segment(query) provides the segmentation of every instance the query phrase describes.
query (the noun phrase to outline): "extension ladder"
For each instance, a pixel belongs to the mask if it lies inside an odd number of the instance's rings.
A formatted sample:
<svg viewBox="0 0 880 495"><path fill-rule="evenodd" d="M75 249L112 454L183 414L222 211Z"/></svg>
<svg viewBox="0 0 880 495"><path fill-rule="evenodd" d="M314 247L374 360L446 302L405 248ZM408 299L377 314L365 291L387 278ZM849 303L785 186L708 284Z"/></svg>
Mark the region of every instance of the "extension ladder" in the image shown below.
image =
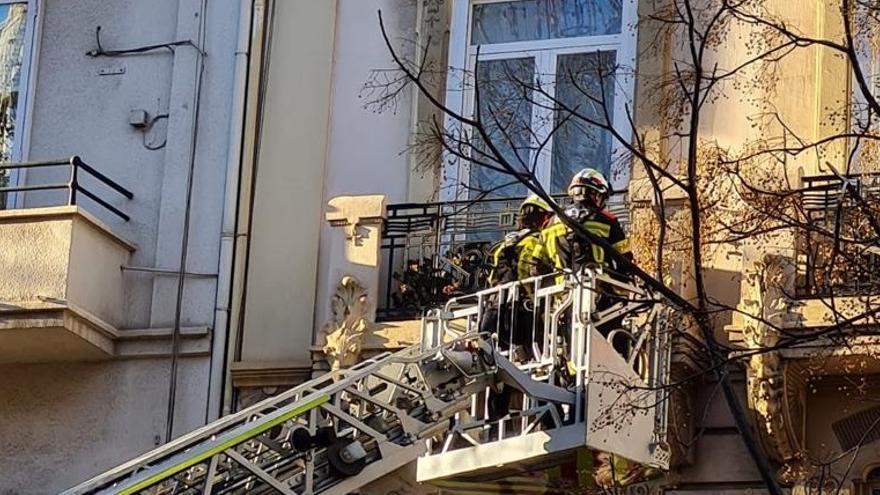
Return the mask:
<svg viewBox="0 0 880 495"><path fill-rule="evenodd" d="M546 287L550 277L537 277L450 300L443 308L431 311L422 321L422 342L394 354L384 353L348 369L336 370L234 414L222 418L64 492L63 495L110 494L162 495L271 493L294 494L347 494L415 460L419 482L499 476L506 467L536 465L585 447L613 453L650 466L667 469L670 455L665 443L666 404L658 398L667 379L670 358L669 329L676 324L666 309L642 289L613 279L595 270L569 275L567 283ZM498 314L527 299L532 307L532 349L515 348L512 337L505 339ZM610 399L623 383L630 402L624 423L608 425ZM488 414L489 404L504 386L516 391L509 410L499 418ZM594 297L599 287L613 288L620 302L597 312ZM609 321L623 322L623 326L603 335L597 328ZM488 309L495 308L497 329L486 324ZM622 352L615 343L623 335L626 342Z"/></svg>

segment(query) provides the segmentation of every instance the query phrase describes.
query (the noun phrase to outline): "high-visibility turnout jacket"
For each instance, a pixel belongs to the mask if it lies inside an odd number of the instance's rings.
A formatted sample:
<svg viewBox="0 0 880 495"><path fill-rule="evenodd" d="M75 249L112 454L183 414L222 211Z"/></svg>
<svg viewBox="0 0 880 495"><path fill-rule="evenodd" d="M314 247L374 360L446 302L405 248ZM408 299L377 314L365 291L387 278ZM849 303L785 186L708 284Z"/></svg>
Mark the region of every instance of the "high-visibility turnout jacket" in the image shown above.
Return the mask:
<svg viewBox="0 0 880 495"><path fill-rule="evenodd" d="M594 243L578 238L574 232L556 216L541 232L540 241L532 252L533 263L537 266L543 267L543 271L560 271L564 269L576 270L587 264L597 264L605 266L609 264L604 248ZM590 233L606 240L620 254L631 257L629 241L618 220L612 213L606 210L598 211L590 211L583 208L573 207L565 211L567 215L579 223Z"/></svg>
<svg viewBox="0 0 880 495"><path fill-rule="evenodd" d="M492 260L492 269L489 276L489 281L492 286L528 278L531 274L533 264L532 255L536 247L540 242L540 232L529 229L524 229L507 234L503 240L493 247L491 252Z"/></svg>

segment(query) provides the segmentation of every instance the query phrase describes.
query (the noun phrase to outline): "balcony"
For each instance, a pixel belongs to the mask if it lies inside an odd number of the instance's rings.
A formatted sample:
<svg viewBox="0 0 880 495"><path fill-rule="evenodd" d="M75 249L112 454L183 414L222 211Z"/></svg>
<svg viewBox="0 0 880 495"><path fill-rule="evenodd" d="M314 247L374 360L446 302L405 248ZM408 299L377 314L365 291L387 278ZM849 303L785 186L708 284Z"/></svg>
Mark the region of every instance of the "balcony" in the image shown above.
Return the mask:
<svg viewBox="0 0 880 495"><path fill-rule="evenodd" d="M817 329L838 323L867 312L880 301L880 248L875 235L876 207L880 198L880 174L865 174L842 177L825 175L804 177L800 195L799 214L804 221L781 238L785 241L772 246L753 247L740 252L742 279L740 308L744 314L735 314L729 330L733 342L742 341L742 332L749 332L749 314L765 313L777 319L779 327L790 329ZM875 324L874 319L867 318L850 322L855 325ZM774 284L762 282L774 276Z"/></svg>
<svg viewBox="0 0 880 495"><path fill-rule="evenodd" d="M377 310L377 319L381 321L407 320L419 317L426 308L442 304L451 298L485 289L489 273L491 247L508 233L517 229L517 213L523 198L501 198L435 203L413 203L388 205L382 234L379 304ZM609 207L625 225L628 217L623 195L617 194L610 199ZM568 203L568 197L560 196L556 200L562 204Z"/></svg>
<svg viewBox="0 0 880 495"><path fill-rule="evenodd" d="M110 192L131 200L132 193L74 156L72 159L0 165L0 170L47 168L68 168L69 181L62 183L0 188L0 196L45 191L63 191L66 198L59 206L0 210L0 270L4 274L0 281L0 363L30 363L64 361L90 361L110 358L113 354L124 307L124 291L121 266L126 265L135 246L117 234L87 210L100 207L126 221L128 215L105 199ZM78 204L85 199L86 205Z"/></svg>
<svg viewBox="0 0 880 495"><path fill-rule="evenodd" d="M518 208L524 198L500 198L432 203L409 203L386 205L384 195L337 196L329 201L326 219L332 227L337 227L329 242L344 246L339 252L344 254L332 262L329 272L342 275L341 279L330 280L337 290L328 298L327 312L330 318L324 322L312 350L313 372L326 371L327 367L352 365L360 359L389 350L399 350L419 341L420 319L426 310L442 306L450 299L485 289L488 276L490 248L507 233L516 229ZM623 193L610 197L609 207L626 226L628 216ZM343 352L336 343L343 338L354 352ZM558 197L558 201L564 204L568 198Z"/></svg>
<svg viewBox="0 0 880 495"><path fill-rule="evenodd" d="M877 213L876 206L880 197L880 173L845 176L846 184L837 176L816 176L804 178L803 208L809 224L816 230L798 232L798 264L797 295L802 298L840 296L845 297L875 295L880 294L880 245L872 232ZM835 232L839 232L839 237L846 240L839 247L839 260L833 260ZM870 206L862 207L854 197L860 197ZM845 187L851 188L852 192L846 193Z"/></svg>
<svg viewBox="0 0 880 495"><path fill-rule="evenodd" d="M808 447L808 401L813 400L818 386L841 375L869 376L880 372L880 360L875 356L880 340L875 309L880 300L880 251L877 244L876 231L877 206L880 198L880 174L862 174L842 177L828 175L804 177L795 211L798 221L771 242L733 250L741 276L739 303L726 330L731 343L752 354L747 359L746 377L748 404L756 418L757 429L770 456L783 465L783 472L796 472L800 453ZM790 339L799 336L809 336L801 340Z"/></svg>

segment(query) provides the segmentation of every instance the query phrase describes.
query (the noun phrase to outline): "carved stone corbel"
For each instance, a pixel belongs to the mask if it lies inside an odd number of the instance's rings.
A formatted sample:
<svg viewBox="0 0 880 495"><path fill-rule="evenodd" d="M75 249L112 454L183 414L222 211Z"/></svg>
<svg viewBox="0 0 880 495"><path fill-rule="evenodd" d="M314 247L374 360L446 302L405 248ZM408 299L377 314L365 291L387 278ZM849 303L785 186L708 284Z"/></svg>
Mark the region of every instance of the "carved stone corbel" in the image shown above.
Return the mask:
<svg viewBox="0 0 880 495"><path fill-rule="evenodd" d="M345 256L348 261L355 264L373 267L378 267L379 253L381 241L382 226L386 215L385 195L365 195L363 196L341 196L332 198L328 203L329 210L326 214L326 220L334 227L340 227L344 229L345 245Z"/></svg>
<svg viewBox="0 0 880 495"><path fill-rule="evenodd" d="M779 474L782 481L792 483L803 474L802 464L804 456L804 409L803 405L805 385L795 364L783 360L779 352L774 350L765 350L749 357L747 372L747 387L749 407L754 413L761 439L768 453L784 465ZM793 286L794 266L790 258L774 254L767 254L753 264L753 268L744 272L743 294L740 309L751 316L746 318L743 330L743 338L746 348L756 350L773 348L779 341L778 328L792 327L795 323L790 320L794 303L786 294L786 290Z"/></svg>
<svg viewBox="0 0 880 495"><path fill-rule="evenodd" d="M333 370L352 366L358 362L366 334L374 329L374 324L368 320L369 314L367 290L353 276L344 276L340 282L332 298L331 305L331 320L323 326L322 333L324 340L323 351L328 362Z"/></svg>

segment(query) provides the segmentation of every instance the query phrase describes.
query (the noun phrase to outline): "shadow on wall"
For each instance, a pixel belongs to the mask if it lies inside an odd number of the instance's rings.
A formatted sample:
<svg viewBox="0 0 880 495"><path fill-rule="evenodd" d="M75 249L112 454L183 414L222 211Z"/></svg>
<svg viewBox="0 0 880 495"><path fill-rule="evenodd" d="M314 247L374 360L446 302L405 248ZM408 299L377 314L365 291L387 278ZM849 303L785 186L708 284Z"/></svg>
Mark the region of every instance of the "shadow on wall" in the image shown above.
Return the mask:
<svg viewBox="0 0 880 495"><path fill-rule="evenodd" d="M710 295L719 303L729 307L736 307L740 304L742 296L742 273L729 270L724 270L712 268L705 268L703 274L705 283ZM716 337L723 343L727 343L728 335L723 331L724 327L733 323L733 312L729 310L725 310L715 315L714 320L716 332Z"/></svg>

